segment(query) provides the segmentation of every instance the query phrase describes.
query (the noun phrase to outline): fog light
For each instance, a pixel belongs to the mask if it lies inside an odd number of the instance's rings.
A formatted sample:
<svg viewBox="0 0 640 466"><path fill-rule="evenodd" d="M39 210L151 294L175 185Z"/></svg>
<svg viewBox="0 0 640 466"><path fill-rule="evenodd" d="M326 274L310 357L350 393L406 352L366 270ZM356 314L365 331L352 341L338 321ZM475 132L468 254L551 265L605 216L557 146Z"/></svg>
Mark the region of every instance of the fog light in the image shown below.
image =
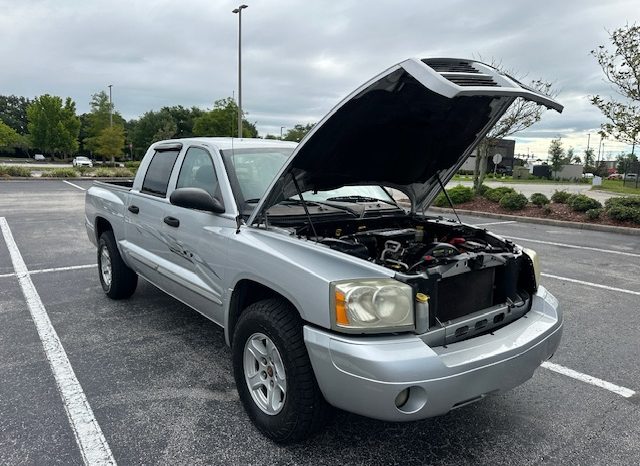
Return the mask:
<svg viewBox="0 0 640 466"><path fill-rule="evenodd" d="M427 396L425 390L418 386L412 386L403 390L396 396L395 403L398 410L405 414L411 414L419 411L427 404Z"/></svg>
<svg viewBox="0 0 640 466"><path fill-rule="evenodd" d="M403 407L406 403L409 397L409 388L407 388L403 390L396 396L395 400L395 404L397 408L399 408Z"/></svg>

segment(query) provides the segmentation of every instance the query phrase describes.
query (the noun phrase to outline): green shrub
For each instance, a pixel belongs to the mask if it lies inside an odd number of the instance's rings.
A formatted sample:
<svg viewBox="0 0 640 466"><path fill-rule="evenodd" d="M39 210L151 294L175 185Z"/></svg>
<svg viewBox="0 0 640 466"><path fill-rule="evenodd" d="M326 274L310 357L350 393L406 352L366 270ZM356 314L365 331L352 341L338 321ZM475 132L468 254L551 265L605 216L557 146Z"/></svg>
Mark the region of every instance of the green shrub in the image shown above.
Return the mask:
<svg viewBox="0 0 640 466"><path fill-rule="evenodd" d="M590 209L585 212L587 218L591 220L595 220L599 218L603 210L602 208L593 208L595 209Z"/></svg>
<svg viewBox="0 0 640 466"><path fill-rule="evenodd" d="M541 207L546 205L550 203L549 199L544 194L540 193L535 193L530 196L531 203L537 206Z"/></svg>
<svg viewBox="0 0 640 466"><path fill-rule="evenodd" d="M31 171L29 168L20 166L10 166L0 165L0 176L7 177L31 177Z"/></svg>
<svg viewBox="0 0 640 466"><path fill-rule="evenodd" d="M559 203L563 204L568 202L569 198L573 195L563 190L558 191L556 189L551 197L551 201L555 203Z"/></svg>
<svg viewBox="0 0 640 466"><path fill-rule="evenodd" d="M110 176L119 177L131 177L133 176L133 172L127 168L114 168L116 169L112 169L112 175Z"/></svg>
<svg viewBox="0 0 640 466"><path fill-rule="evenodd" d="M544 205L541 210L542 210L543 214L548 216L549 215L553 212L552 208L548 205Z"/></svg>
<svg viewBox="0 0 640 466"><path fill-rule="evenodd" d="M579 212L585 212L588 210L597 209L602 207L601 203L594 199L582 194L570 196L568 203L572 210Z"/></svg>
<svg viewBox="0 0 640 466"><path fill-rule="evenodd" d="M495 188L488 188L483 195L485 198L493 202L500 202L503 196L507 194L514 194L517 192L513 188L507 187L499 187Z"/></svg>
<svg viewBox="0 0 640 466"><path fill-rule="evenodd" d="M626 196L624 197L614 197L610 198L605 201L605 208L608 209L614 206L622 206L636 208L640 208L640 196Z"/></svg>
<svg viewBox="0 0 640 466"><path fill-rule="evenodd" d="M486 185L482 184L479 189L478 192L478 193L480 196L484 196L484 194L488 191L492 189Z"/></svg>
<svg viewBox="0 0 640 466"><path fill-rule="evenodd" d="M447 192L453 204L460 204L472 200L474 196L473 189L469 187L459 185L447 190ZM441 207L445 207L449 205L445 195L442 191L434 201L434 206Z"/></svg>
<svg viewBox="0 0 640 466"><path fill-rule="evenodd" d="M129 169L125 168L111 168L101 167L96 169L94 173L96 177L132 177L133 173Z"/></svg>
<svg viewBox="0 0 640 466"><path fill-rule="evenodd" d="M55 168L49 171L43 172L43 176L61 178L74 178L78 176L78 172L72 168L65 167L63 168Z"/></svg>
<svg viewBox="0 0 640 466"><path fill-rule="evenodd" d="M139 168L141 161L125 161L124 164L125 168L135 169Z"/></svg>
<svg viewBox="0 0 640 466"><path fill-rule="evenodd" d="M521 210L527 205L528 201L527 197L525 195L518 193L506 193L500 200L500 206L506 209L511 210Z"/></svg>
<svg viewBox="0 0 640 466"><path fill-rule="evenodd" d="M627 206L619 205L615 205L606 210L606 212L609 217L614 220L621 221L629 221L640 224L640 208L636 208Z"/></svg>
<svg viewBox="0 0 640 466"><path fill-rule="evenodd" d="M93 171L93 169L94 168L83 165L75 167L75 168L80 174L81 175L85 175L88 173Z"/></svg>

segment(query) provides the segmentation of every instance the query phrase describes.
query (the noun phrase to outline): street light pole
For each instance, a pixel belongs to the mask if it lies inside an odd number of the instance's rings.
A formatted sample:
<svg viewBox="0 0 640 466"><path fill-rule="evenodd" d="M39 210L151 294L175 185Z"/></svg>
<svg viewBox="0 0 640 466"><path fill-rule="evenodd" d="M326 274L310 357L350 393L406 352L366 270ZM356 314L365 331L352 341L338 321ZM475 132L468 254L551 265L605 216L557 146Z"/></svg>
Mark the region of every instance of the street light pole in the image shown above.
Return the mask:
<svg viewBox="0 0 640 466"><path fill-rule="evenodd" d="M283 137L283 132L284 126L281 126L280 129L280 138L282 141Z"/></svg>
<svg viewBox="0 0 640 466"><path fill-rule="evenodd" d="M109 90L109 103L110 123L110 127L114 126L113 125L113 114L112 95L112 84L110 84L109 86L108 84Z"/></svg>
<svg viewBox="0 0 640 466"><path fill-rule="evenodd" d="M238 137L242 139L242 95L241 72L241 35L242 37L241 28L241 11L249 6L242 4L237 8L231 11L235 14L238 14L239 21L238 26Z"/></svg>

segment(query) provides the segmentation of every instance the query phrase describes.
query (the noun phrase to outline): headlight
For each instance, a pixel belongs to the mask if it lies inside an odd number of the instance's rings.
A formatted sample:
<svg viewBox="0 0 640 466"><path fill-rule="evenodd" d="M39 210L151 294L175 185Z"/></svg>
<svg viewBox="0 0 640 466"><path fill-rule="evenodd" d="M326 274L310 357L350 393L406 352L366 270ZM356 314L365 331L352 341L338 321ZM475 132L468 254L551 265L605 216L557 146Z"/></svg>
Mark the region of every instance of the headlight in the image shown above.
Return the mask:
<svg viewBox="0 0 640 466"><path fill-rule="evenodd" d="M379 332L410 330L414 329L413 289L408 285L393 279L372 279L370 280L354 280L331 283L331 290L332 325L335 329L354 333Z"/></svg>
<svg viewBox="0 0 640 466"><path fill-rule="evenodd" d="M522 251L528 256L529 256L533 264L534 272L536 283L536 289L540 284L541 270L539 258L538 254L534 250L526 248L523 248Z"/></svg>

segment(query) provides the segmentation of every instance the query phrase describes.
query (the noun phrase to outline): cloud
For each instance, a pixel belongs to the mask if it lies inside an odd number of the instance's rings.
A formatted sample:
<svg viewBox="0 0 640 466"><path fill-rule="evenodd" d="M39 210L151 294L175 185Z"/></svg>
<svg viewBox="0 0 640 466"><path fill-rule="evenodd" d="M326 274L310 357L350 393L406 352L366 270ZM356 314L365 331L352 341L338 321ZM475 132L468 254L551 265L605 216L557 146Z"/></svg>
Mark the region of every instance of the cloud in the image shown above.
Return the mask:
<svg viewBox="0 0 640 466"><path fill-rule="evenodd" d="M548 146L549 138L561 135L581 147L586 145L586 133L595 133L602 119L598 111L588 103L587 95L611 93L589 51L608 40L607 31L633 21L628 12L637 11L637 1L623 0L604 2L592 0L562 2L539 0L535 5L501 0L490 3L458 0L443 2L405 1L400 4L389 0L372 2L273 0L247 3L250 7L243 11L243 106L262 134L279 134L280 128L318 120L352 90L378 72L409 56L481 57L500 61L504 66L530 78L553 80L566 110L559 116L547 111L540 123L516 138L519 152L532 145ZM88 112L90 95L113 83L114 103L123 116L130 119L166 105L211 106L215 100L237 93L237 15L230 13L237 3L216 0L156 1L0 0L2 40L0 46L3 63L0 79L0 93L33 96L48 93L73 97L80 112Z"/></svg>

